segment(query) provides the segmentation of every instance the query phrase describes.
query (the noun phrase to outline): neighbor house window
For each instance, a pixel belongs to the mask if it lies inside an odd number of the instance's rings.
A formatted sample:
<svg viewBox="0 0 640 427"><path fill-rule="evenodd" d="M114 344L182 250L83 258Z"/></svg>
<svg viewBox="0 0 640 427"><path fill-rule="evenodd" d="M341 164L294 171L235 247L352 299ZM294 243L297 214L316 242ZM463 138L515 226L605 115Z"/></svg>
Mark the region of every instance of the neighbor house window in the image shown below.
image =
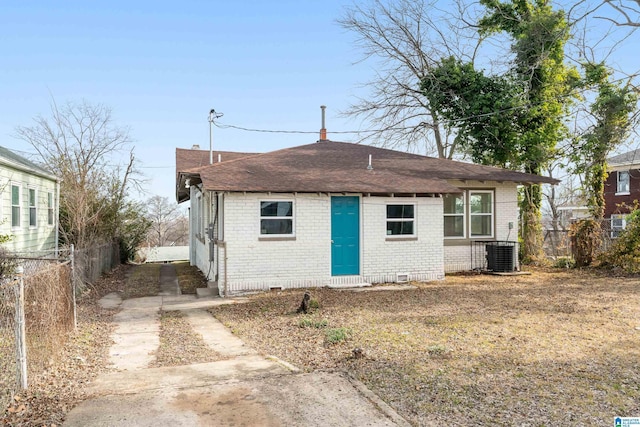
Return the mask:
<svg viewBox="0 0 640 427"><path fill-rule="evenodd" d="M293 219L293 201L260 201L260 235L294 235Z"/></svg>
<svg viewBox="0 0 640 427"><path fill-rule="evenodd" d="M620 214L611 214L611 238L617 238L622 231L626 228L626 215Z"/></svg>
<svg viewBox="0 0 640 427"><path fill-rule="evenodd" d="M482 237L493 237L493 192L489 191L469 191L470 232L471 238Z"/></svg>
<svg viewBox="0 0 640 427"><path fill-rule="evenodd" d="M37 227L37 205L36 190L32 188L28 188L29 204L29 227Z"/></svg>
<svg viewBox="0 0 640 427"><path fill-rule="evenodd" d="M53 193L49 192L47 194L47 224L51 226L52 225L54 224L54 212L53 197Z"/></svg>
<svg viewBox="0 0 640 427"><path fill-rule="evenodd" d="M415 236L415 205L411 204L394 204L392 205L387 205L387 221L386 232L387 236Z"/></svg>
<svg viewBox="0 0 640 427"><path fill-rule="evenodd" d="M444 236L449 238L454 237L461 238L465 237L465 205L464 201L465 197L464 194L448 194L443 197L444 205Z"/></svg>
<svg viewBox="0 0 640 427"><path fill-rule="evenodd" d="M630 187L629 172L627 171L621 171L617 173L617 193L629 193L630 191Z"/></svg>
<svg viewBox="0 0 640 427"><path fill-rule="evenodd" d="M11 184L11 201L12 209L11 214L12 228L20 228L20 186Z"/></svg>

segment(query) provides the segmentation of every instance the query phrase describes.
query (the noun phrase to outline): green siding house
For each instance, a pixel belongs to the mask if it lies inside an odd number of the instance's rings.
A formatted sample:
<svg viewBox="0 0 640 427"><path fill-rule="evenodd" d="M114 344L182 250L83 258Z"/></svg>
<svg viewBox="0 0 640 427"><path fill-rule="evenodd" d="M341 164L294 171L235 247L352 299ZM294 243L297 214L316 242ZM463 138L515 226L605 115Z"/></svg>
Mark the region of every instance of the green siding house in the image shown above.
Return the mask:
<svg viewBox="0 0 640 427"><path fill-rule="evenodd" d="M58 204L59 180L47 170L25 158L3 147L0 147L0 210L1 214L0 235L8 235L12 238L2 245L10 252L25 253L40 253L55 250L57 246Z"/></svg>

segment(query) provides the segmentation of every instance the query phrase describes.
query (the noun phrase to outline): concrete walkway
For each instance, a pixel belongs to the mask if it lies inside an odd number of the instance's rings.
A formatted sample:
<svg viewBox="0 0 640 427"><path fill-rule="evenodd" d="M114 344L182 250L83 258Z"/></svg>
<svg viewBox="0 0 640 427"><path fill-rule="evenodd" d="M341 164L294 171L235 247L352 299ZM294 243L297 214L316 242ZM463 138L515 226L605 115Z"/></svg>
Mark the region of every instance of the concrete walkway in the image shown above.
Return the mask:
<svg viewBox="0 0 640 427"><path fill-rule="evenodd" d="M288 363L269 356L263 357L234 335L205 309L216 305L242 303L245 299L196 298L190 295L178 295L179 289L170 268L162 268L161 273L162 295L121 301L117 294L111 294L100 300L103 307L122 307L113 319L116 324L110 356L114 371L99 376L89 387L90 398L72 410L63 425L71 427L91 426L289 426L409 426L407 422L361 383L342 373L314 372L304 374ZM221 361L174 367L148 368L159 345L159 314L161 309L183 311L193 328L211 348L229 359Z"/></svg>

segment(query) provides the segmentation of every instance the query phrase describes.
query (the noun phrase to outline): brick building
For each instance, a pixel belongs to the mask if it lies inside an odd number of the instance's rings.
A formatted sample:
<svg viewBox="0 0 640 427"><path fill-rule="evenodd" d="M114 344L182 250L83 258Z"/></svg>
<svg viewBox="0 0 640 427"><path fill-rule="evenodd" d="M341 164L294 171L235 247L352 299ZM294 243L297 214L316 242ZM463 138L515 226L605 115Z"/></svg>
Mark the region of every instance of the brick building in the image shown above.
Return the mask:
<svg viewBox="0 0 640 427"><path fill-rule="evenodd" d="M612 237L616 237L619 232L625 228L626 224L625 217L631 210L636 202L640 200L640 150L636 150L613 156L607 160L609 174L605 184L604 196L605 200L605 219L609 220L611 225L611 233Z"/></svg>
<svg viewBox="0 0 640 427"><path fill-rule="evenodd" d="M179 202L190 201L190 258L225 295L256 290L321 286L349 286L371 283L443 279L445 272L472 270L472 241L517 241L518 229L517 185L527 183L557 183L553 179L503 169L417 155L363 145L321 140L315 143L262 154L249 154L190 169L186 157L201 158L205 155L180 149L176 151L177 170L176 195Z"/></svg>

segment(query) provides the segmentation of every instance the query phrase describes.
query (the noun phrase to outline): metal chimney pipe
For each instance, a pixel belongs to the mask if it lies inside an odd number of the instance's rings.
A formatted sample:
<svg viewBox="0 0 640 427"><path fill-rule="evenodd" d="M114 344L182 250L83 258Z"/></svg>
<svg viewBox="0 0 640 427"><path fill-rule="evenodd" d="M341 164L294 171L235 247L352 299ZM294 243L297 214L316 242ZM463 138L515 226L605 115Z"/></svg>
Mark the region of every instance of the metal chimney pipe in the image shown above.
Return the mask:
<svg viewBox="0 0 640 427"><path fill-rule="evenodd" d="M322 120L320 132L320 141L326 141L327 139L327 132L325 126L325 114L326 106L322 105L320 106L321 110L321 114Z"/></svg>

